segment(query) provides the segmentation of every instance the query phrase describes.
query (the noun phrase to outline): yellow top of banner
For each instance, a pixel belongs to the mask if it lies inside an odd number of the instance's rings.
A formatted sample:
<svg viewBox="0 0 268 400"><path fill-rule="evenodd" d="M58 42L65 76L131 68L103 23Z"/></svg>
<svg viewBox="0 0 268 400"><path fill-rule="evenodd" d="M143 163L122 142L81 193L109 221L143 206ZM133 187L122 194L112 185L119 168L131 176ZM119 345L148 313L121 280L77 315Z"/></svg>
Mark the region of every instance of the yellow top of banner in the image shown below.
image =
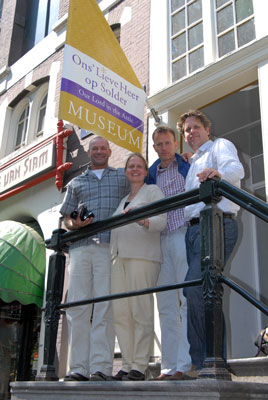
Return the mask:
<svg viewBox="0 0 268 400"><path fill-rule="evenodd" d="M66 41L66 43L73 47L90 56L134 85L140 88L142 87L137 77L116 38L104 16L97 3L95 0L70 0Z"/></svg>

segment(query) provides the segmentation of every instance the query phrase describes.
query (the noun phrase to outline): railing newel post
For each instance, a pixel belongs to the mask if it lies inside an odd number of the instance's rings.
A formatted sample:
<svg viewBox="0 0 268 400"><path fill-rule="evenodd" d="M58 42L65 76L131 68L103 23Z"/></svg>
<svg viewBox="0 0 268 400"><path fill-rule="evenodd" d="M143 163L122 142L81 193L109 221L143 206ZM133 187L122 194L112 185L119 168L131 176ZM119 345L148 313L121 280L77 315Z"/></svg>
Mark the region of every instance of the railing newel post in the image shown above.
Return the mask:
<svg viewBox="0 0 268 400"><path fill-rule="evenodd" d="M40 372L36 377L36 381L45 381L58 380L54 364L58 328L58 324L60 317L60 310L58 307L62 301L65 267L65 260L66 258L61 248L60 239L62 234L67 231L63 229L57 229L53 231L50 245L55 251L50 255L49 260L48 276L47 283L46 296L45 317L44 315L45 323L44 352L43 357L43 364L41 367Z"/></svg>
<svg viewBox="0 0 268 400"><path fill-rule="evenodd" d="M224 325L222 305L223 288L218 276L221 276L224 266L224 242L223 219L223 213L216 205L220 199L217 193L217 181L210 180L200 185L200 199L207 204L200 212L200 249L202 277L203 281L203 291L205 315L206 349L206 355L203 368L198 376L199 379L208 378L226 380L231 380L231 376L226 367L226 363L224 359Z"/></svg>

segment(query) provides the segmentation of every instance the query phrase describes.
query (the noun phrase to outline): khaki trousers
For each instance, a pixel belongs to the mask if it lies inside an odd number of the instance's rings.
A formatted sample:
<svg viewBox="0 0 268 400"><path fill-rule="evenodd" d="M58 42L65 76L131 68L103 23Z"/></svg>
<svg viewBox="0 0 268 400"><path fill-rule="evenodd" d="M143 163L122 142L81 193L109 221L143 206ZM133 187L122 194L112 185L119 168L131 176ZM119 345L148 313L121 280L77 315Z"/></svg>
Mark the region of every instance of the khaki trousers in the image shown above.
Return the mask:
<svg viewBox="0 0 268 400"><path fill-rule="evenodd" d="M149 363L151 345L154 333L154 317L153 294L114 300L113 303L114 327L121 351L122 357L122 370L129 372L132 368L144 373ZM111 287L112 293L117 293L142 289L152 287L156 285L157 280L160 269L160 263L138 259L130 259L117 257L112 264Z"/></svg>

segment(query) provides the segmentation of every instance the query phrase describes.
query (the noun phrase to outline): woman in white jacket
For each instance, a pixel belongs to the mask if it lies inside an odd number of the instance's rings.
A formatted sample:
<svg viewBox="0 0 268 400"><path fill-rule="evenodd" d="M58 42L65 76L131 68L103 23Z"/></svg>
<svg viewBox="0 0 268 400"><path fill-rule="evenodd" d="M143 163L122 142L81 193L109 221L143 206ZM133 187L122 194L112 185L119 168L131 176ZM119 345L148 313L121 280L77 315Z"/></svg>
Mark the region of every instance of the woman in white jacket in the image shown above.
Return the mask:
<svg viewBox="0 0 268 400"><path fill-rule="evenodd" d="M166 214L161 214L113 230L111 234L112 276L111 281L112 293L116 293L152 287L156 285L161 263L160 232L166 228ZM122 368L113 379L120 380L145 380L145 371L148 365L150 354L150 349L154 333L153 313L153 294L126 298L113 301L113 309L115 330L122 356ZM125 168L125 174L130 183L131 190L128 196L122 199L114 215L139 207L164 198L162 191L155 185L147 185L144 180L148 172L148 167L145 159L138 153L133 153L127 160Z"/></svg>

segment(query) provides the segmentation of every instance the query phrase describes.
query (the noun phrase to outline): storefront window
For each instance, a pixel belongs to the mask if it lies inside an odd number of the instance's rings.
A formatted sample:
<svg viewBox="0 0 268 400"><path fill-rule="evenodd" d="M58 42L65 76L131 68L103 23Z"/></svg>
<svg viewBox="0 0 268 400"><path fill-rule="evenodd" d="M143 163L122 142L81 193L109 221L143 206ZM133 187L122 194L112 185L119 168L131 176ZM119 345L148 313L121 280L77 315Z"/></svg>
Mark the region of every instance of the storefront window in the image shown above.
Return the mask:
<svg viewBox="0 0 268 400"><path fill-rule="evenodd" d="M10 399L9 383L17 380L21 381L28 380L34 380L37 372L38 347L41 317L40 316L41 312L36 305L22 305L15 301L9 304L0 300L0 399L5 400Z"/></svg>

